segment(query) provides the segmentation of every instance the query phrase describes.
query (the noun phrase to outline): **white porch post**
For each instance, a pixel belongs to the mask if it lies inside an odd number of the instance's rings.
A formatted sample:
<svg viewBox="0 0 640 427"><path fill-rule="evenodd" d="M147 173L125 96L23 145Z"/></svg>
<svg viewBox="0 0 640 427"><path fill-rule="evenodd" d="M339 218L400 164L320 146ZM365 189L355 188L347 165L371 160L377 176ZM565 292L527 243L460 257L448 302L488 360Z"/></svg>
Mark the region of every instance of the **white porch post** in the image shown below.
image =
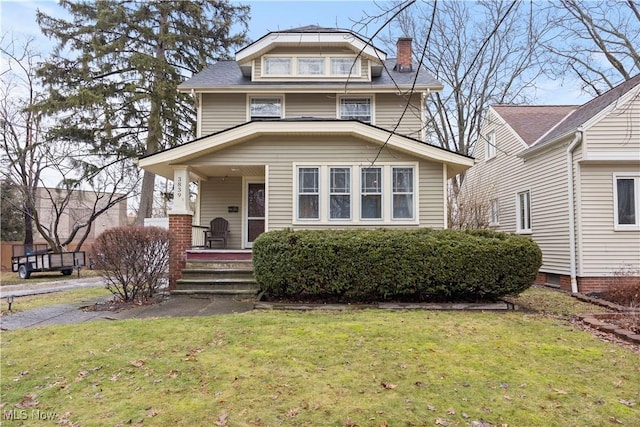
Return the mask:
<svg viewBox="0 0 640 427"><path fill-rule="evenodd" d="M178 215L192 215L194 214L190 207L190 195L189 191L190 175L189 168L185 166L183 167L176 167L174 170L174 191L173 206L169 214Z"/></svg>

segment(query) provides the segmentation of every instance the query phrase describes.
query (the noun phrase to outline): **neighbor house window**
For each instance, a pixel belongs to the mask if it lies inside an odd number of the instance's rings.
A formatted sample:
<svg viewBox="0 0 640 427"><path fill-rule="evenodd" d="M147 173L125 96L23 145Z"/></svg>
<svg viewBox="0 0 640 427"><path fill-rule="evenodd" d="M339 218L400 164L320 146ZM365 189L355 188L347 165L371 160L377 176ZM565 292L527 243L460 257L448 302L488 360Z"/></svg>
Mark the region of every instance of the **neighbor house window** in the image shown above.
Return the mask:
<svg viewBox="0 0 640 427"><path fill-rule="evenodd" d="M264 57L264 75L292 75L292 59L289 57Z"/></svg>
<svg viewBox="0 0 640 427"><path fill-rule="evenodd" d="M370 167L361 170L361 219L382 219L382 169L378 167Z"/></svg>
<svg viewBox="0 0 640 427"><path fill-rule="evenodd" d="M319 168L315 167L302 167L298 169L298 218L303 219L319 219Z"/></svg>
<svg viewBox="0 0 640 427"><path fill-rule="evenodd" d="M367 123L372 123L372 107L371 98L340 98L340 118L344 120L355 119Z"/></svg>
<svg viewBox="0 0 640 427"><path fill-rule="evenodd" d="M392 167L392 191L393 195L392 200L392 219L410 219L414 217L414 189L413 168L409 167Z"/></svg>
<svg viewBox="0 0 640 427"><path fill-rule="evenodd" d="M517 194L517 207L516 211L517 221L517 232L526 233L531 233L531 219L530 215L531 211L530 191L525 191Z"/></svg>
<svg viewBox="0 0 640 427"><path fill-rule="evenodd" d="M498 225L499 223L499 206L498 199L492 199L489 203L489 225Z"/></svg>
<svg viewBox="0 0 640 427"><path fill-rule="evenodd" d="M640 221L639 217L640 209L640 175L630 174L614 174L614 215L615 221L614 225L616 230L620 230L631 229L636 230L640 228Z"/></svg>
<svg viewBox="0 0 640 427"><path fill-rule="evenodd" d="M325 74L325 59L321 57L299 57L297 61L298 69L298 75L321 75Z"/></svg>
<svg viewBox="0 0 640 427"><path fill-rule="evenodd" d="M486 140L486 158L489 159L495 157L497 153L496 138L494 130L487 135Z"/></svg>
<svg viewBox="0 0 640 427"><path fill-rule="evenodd" d="M331 58L330 65L331 63L331 75L337 75L344 76L352 74L358 75L356 68L357 63L356 63L354 58L337 58L333 57L335 58Z"/></svg>
<svg viewBox="0 0 640 427"><path fill-rule="evenodd" d="M250 119L267 118L282 118L282 98L278 97L252 97L250 100Z"/></svg>
<svg viewBox="0 0 640 427"><path fill-rule="evenodd" d="M332 219L351 219L351 168L347 167L331 167L329 169L330 173L329 218Z"/></svg>

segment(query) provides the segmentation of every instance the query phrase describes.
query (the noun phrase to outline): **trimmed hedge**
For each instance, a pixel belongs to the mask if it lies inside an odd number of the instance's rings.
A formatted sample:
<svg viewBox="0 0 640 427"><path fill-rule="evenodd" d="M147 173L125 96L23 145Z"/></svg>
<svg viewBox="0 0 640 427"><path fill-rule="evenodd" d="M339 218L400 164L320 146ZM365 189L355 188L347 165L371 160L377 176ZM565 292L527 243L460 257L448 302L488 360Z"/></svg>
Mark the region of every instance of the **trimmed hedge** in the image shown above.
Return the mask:
<svg viewBox="0 0 640 427"><path fill-rule="evenodd" d="M527 237L483 230L470 231L418 229L407 230L389 229L369 230L281 230L264 233L255 241L253 249L254 276L266 296L274 298L352 302L389 301L464 301L493 300L508 295L516 295L532 286L542 261L542 254L536 243Z"/></svg>

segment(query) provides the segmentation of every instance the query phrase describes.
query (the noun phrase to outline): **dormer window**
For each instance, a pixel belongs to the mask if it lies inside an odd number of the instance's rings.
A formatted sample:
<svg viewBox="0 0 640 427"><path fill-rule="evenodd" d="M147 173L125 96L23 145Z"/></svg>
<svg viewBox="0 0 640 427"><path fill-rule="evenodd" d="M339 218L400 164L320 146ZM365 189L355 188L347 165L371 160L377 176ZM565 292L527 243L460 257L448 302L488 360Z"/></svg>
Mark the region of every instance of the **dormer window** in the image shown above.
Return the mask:
<svg viewBox="0 0 640 427"><path fill-rule="evenodd" d="M297 62L298 68L298 75L321 75L325 74L325 62L324 58L320 57L299 57Z"/></svg>
<svg viewBox="0 0 640 427"><path fill-rule="evenodd" d="M267 55L263 56L262 77L313 78L322 77L334 78L361 77L361 65L360 60L351 55L307 55L301 54L299 55L275 56Z"/></svg>
<svg viewBox="0 0 640 427"><path fill-rule="evenodd" d="M264 57L264 74L270 76L287 76L292 74L292 62L291 58L287 57Z"/></svg>

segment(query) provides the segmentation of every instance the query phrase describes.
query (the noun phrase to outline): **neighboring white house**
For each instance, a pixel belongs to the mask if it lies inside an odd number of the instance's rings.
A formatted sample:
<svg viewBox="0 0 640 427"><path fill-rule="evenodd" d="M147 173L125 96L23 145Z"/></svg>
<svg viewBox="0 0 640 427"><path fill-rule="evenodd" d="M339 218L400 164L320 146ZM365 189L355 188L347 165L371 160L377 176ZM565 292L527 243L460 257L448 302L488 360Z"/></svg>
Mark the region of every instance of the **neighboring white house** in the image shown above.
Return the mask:
<svg viewBox="0 0 640 427"><path fill-rule="evenodd" d="M442 89L442 84L412 62L411 39L399 38L397 59L387 59L387 54L350 30L309 26L269 33L236 53L235 60L219 61L179 86L180 91L193 94L197 107L197 139L183 145L140 158L139 166L174 181L174 201L169 223L178 237L177 250L188 250L192 239L184 234L191 224L207 226L213 218L223 217L229 221L229 249L250 249L256 237L263 231L288 228L405 227L446 228L446 181L474 164L472 158L424 143L424 104L428 94ZM195 211L189 207L189 184L197 181L199 190Z"/></svg>
<svg viewBox="0 0 640 427"><path fill-rule="evenodd" d="M475 194L487 204L490 227L498 230L529 235L538 243L543 253L543 262L538 280L576 292L599 291L632 276L640 277L640 74L624 83L580 106L531 106L495 105L489 108L475 153L476 165L467 172L463 191L466 195Z"/></svg>

